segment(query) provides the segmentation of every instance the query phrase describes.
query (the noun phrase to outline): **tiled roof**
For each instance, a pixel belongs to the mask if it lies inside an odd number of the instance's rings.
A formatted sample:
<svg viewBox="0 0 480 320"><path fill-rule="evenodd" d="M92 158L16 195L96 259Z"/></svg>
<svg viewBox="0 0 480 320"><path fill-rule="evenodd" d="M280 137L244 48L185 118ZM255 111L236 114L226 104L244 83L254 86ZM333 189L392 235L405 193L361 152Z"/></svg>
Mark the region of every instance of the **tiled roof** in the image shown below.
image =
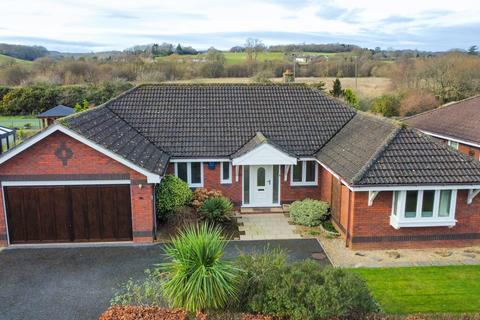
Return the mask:
<svg viewBox="0 0 480 320"><path fill-rule="evenodd" d="M169 155L149 141L142 135L104 105L91 110L62 119L60 123L85 137L141 167L151 172L162 175L164 172L169 159Z"/></svg>
<svg viewBox="0 0 480 320"><path fill-rule="evenodd" d="M355 112L341 103L327 97L319 91L303 85L265 85L229 84L227 85L144 85L136 88L125 95L106 104L106 107L114 112L156 145L174 157L226 157L234 153L258 132L262 132L265 136L279 144L282 149L298 156L311 156L317 151L346 123L354 116Z"/></svg>
<svg viewBox="0 0 480 320"><path fill-rule="evenodd" d="M378 155L378 154L389 141L398 132L399 126L388 120L364 113L360 112L349 122L323 147L317 155L317 159L334 171L349 183L353 183L364 171Z"/></svg>
<svg viewBox="0 0 480 320"><path fill-rule="evenodd" d="M37 117L43 117L41 118L50 117L63 117L68 116L76 112L73 108L62 105L58 105L58 106L52 108L44 112L37 115Z"/></svg>
<svg viewBox="0 0 480 320"><path fill-rule="evenodd" d="M407 124L422 130L474 143L480 144L480 95L457 102L451 103L433 110L428 111L415 116L404 119Z"/></svg>
<svg viewBox="0 0 480 320"><path fill-rule="evenodd" d="M354 184L357 185L406 185L419 184L426 185L430 184L434 185L443 184L480 184L480 162L479 162L452 149L415 129L407 128L402 128L388 144L371 165Z"/></svg>
<svg viewBox="0 0 480 320"><path fill-rule="evenodd" d="M267 143L281 150L281 146L280 148L277 143L273 142L262 134L261 132L257 132L254 137L253 137L233 154L231 156L232 159L237 158L253 150L259 146L263 144Z"/></svg>

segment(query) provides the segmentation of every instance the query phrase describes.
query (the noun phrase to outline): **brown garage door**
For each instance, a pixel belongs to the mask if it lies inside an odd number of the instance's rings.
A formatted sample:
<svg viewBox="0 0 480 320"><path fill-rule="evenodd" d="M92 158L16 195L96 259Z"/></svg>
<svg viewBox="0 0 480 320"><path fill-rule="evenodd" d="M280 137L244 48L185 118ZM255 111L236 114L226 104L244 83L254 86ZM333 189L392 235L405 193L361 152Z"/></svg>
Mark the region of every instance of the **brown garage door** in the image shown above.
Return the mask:
<svg viewBox="0 0 480 320"><path fill-rule="evenodd" d="M123 241L132 239L131 207L130 202L130 190L129 185L114 186L110 185L94 186L66 186L44 187L5 187L5 199L9 237L12 244L25 243L66 242L108 241Z"/></svg>

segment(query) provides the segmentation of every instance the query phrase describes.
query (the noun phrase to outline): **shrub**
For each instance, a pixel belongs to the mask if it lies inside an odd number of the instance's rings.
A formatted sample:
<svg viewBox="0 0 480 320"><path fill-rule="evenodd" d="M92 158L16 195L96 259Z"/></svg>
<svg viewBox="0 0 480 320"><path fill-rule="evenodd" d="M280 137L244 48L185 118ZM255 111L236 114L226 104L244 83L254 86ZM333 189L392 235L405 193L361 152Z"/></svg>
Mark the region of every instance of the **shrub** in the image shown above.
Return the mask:
<svg viewBox="0 0 480 320"><path fill-rule="evenodd" d="M203 218L209 222L220 222L228 220L233 210L233 204L228 198L221 196L211 198L207 199L200 208L199 211Z"/></svg>
<svg viewBox="0 0 480 320"><path fill-rule="evenodd" d="M343 97L346 102L351 106L358 109L359 107L359 101L358 96L354 93L352 89L348 88L343 91Z"/></svg>
<svg viewBox="0 0 480 320"><path fill-rule="evenodd" d="M328 218L328 211L329 207L328 203L316 200L306 199L301 201L296 201L292 203L289 210L289 214L293 222L297 224L308 226L318 226L320 223Z"/></svg>
<svg viewBox="0 0 480 320"><path fill-rule="evenodd" d="M400 97L399 97L395 95L384 95L374 100L373 105L371 109L372 112L380 114L386 117L390 117L397 116L399 115L400 101Z"/></svg>
<svg viewBox="0 0 480 320"><path fill-rule="evenodd" d="M188 319L186 311L181 309L172 309L156 307L134 306L115 306L108 309L100 316L99 320L150 320L154 319L171 320L186 320Z"/></svg>
<svg viewBox="0 0 480 320"><path fill-rule="evenodd" d="M220 228L204 224L200 226L190 226L181 231L177 237L173 238L171 243L165 246L166 254L171 260L160 265L161 269L166 273L166 279L163 285L163 294L167 301L174 307L181 307L193 312L222 308L236 297L236 279L239 271L230 263L222 260L224 249L226 242L222 240Z"/></svg>
<svg viewBox="0 0 480 320"><path fill-rule="evenodd" d="M322 268L314 261L305 261L291 265L287 265L282 254L267 254L263 256L243 256L238 259L238 266L245 270L240 279L239 290L240 294L238 308L246 312L260 313L282 318L297 320L329 319L333 318L362 319L364 315L370 312L377 311L376 305L364 281L357 275L340 269ZM269 259L273 262L269 265Z"/></svg>
<svg viewBox="0 0 480 320"><path fill-rule="evenodd" d="M166 175L158 187L156 191L156 208L157 214L159 218L164 218L168 215L172 213L177 209L185 205L189 204L192 198L192 192L187 183L175 176L171 175Z"/></svg>
<svg viewBox="0 0 480 320"><path fill-rule="evenodd" d="M223 195L221 191L219 190L213 189L209 190L205 188L198 188L193 192L192 201L192 206L197 209L198 209L202 206L204 201L209 198L221 196Z"/></svg>
<svg viewBox="0 0 480 320"><path fill-rule="evenodd" d="M145 270L146 279L142 281L134 281L133 279L129 279L126 283L121 286L121 290L114 295L110 302L111 305L133 305L150 306L165 305L162 295L162 272L157 268L155 269L149 269Z"/></svg>

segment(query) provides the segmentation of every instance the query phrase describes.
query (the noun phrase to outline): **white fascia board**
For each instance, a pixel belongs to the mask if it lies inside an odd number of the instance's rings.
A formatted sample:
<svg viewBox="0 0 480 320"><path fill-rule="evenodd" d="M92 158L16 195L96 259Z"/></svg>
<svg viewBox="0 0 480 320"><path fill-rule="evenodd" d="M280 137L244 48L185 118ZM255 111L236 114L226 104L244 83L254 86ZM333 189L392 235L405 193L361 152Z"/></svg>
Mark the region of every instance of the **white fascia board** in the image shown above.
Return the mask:
<svg viewBox="0 0 480 320"><path fill-rule="evenodd" d="M452 137L439 134L423 130L419 130L422 132L428 135L442 139L456 142L467 145L475 147L480 148L480 144L475 143Z"/></svg>
<svg viewBox="0 0 480 320"><path fill-rule="evenodd" d="M394 191L417 190L453 190L480 189L480 185L414 185L410 186L387 186L381 187L383 186L374 187L376 186L368 187L356 187L354 186L350 189L355 192L383 191Z"/></svg>
<svg viewBox="0 0 480 320"><path fill-rule="evenodd" d="M179 163L198 162L228 162L232 161L228 158L171 158L169 161L172 163Z"/></svg>
<svg viewBox="0 0 480 320"><path fill-rule="evenodd" d="M314 160L319 164L326 170L331 174L351 191L354 191L348 182L346 181L342 178L330 168L317 159L315 158L311 158Z"/></svg>
<svg viewBox="0 0 480 320"><path fill-rule="evenodd" d="M293 165L297 164L297 158L293 157L273 146L267 143L261 145L241 156L232 160L232 164L235 166L240 165Z"/></svg>
<svg viewBox="0 0 480 320"><path fill-rule="evenodd" d="M71 130L57 123L49 127L35 136L12 149L0 157L0 164L5 162L53 133L59 131L92 148L126 166L146 176L148 183L160 183L160 175L151 172L114 153Z"/></svg>

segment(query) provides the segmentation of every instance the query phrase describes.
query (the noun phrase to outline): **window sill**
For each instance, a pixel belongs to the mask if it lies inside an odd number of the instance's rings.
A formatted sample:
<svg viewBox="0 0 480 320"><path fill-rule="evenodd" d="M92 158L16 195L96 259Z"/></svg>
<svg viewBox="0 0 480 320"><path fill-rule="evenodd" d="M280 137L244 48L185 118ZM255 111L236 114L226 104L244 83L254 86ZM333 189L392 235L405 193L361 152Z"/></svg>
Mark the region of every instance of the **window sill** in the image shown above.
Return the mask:
<svg viewBox="0 0 480 320"><path fill-rule="evenodd" d="M408 227L452 227L456 225L456 220L451 218L443 219L418 219L414 218L408 219L399 219L395 216L390 216L390 225L396 229Z"/></svg>
<svg viewBox="0 0 480 320"><path fill-rule="evenodd" d="M220 181L220 184L232 184L232 181L230 180L226 180L224 181Z"/></svg>
<svg viewBox="0 0 480 320"><path fill-rule="evenodd" d="M201 188L203 187L203 183L201 184L189 184L189 187L192 188Z"/></svg>
<svg viewBox="0 0 480 320"><path fill-rule="evenodd" d="M296 182L298 183L291 182L290 186L295 187L305 187L318 186L318 183L316 182L306 182L308 183Z"/></svg>

